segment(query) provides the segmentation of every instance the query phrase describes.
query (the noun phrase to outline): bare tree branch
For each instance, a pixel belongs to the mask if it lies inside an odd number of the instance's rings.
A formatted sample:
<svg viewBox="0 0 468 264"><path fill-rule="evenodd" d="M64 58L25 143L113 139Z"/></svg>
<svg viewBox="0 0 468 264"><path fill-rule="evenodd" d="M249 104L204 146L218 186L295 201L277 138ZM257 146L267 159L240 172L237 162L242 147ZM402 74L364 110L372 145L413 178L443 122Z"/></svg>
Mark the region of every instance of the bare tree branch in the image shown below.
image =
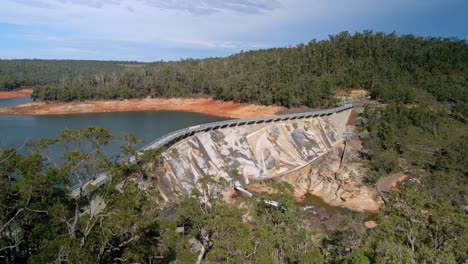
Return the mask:
<svg viewBox="0 0 468 264"><path fill-rule="evenodd" d="M0 228L0 233L2 233L7 226L21 213L24 209L25 208L20 208L22 209L19 209L13 217L6 223L1 227L3 228Z"/></svg>
<svg viewBox="0 0 468 264"><path fill-rule="evenodd" d="M18 242L14 245L8 246L1 248L0 247L0 252L8 249L13 249L17 247L21 242L22 244L22 240Z"/></svg>
<svg viewBox="0 0 468 264"><path fill-rule="evenodd" d="M1 160L0 159L0 163L2 163L10 158L16 153L17 153L17 151L24 147L26 143L23 143L23 145L15 149L15 151L12 151L9 156Z"/></svg>

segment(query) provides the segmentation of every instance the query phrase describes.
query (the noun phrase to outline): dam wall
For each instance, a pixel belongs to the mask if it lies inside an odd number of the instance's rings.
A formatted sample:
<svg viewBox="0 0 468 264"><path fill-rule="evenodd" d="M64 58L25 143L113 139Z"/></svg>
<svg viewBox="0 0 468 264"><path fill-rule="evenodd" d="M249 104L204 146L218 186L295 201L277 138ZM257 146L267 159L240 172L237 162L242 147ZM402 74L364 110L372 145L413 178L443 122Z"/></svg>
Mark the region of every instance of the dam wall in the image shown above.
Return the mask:
<svg viewBox="0 0 468 264"><path fill-rule="evenodd" d="M374 211L379 209L379 201L375 200L373 190L358 185L352 179L360 169L342 162L345 145L343 138L348 120L352 110L352 105L345 106L327 110L295 114L281 115L259 118L230 120L205 124L182 129L161 137L140 150L140 152L150 149L159 150L162 158L155 161L156 170L154 176L157 181L156 187L164 200L170 201L179 194L190 194L202 177L206 175L211 175L216 178L222 178L234 185L241 185L253 192L264 190L265 184L271 181L286 181L294 187L294 196L299 200L309 194L319 196L328 204L347 208L356 211ZM93 179L85 183L82 189L76 188L71 195L77 197L88 185L98 187L110 180L106 173L102 173ZM151 180L141 185L153 184ZM135 162L135 158L130 158L129 162Z"/></svg>
<svg viewBox="0 0 468 264"><path fill-rule="evenodd" d="M344 136L353 105L345 105L334 109L296 114L280 115L260 118L231 120L199 125L179 130L157 139L140 150L157 149L162 155L155 163L146 165L157 168L153 175L157 181L157 187L162 198L167 201L171 201L179 194L190 194L200 179L206 175L224 179L236 185L242 185L250 191L255 192L264 191L270 181L286 181L294 187L294 195L298 201L311 194L319 197L329 205L343 207L355 211L377 211L381 203L376 197L375 191L360 184L360 180L353 180L366 172L360 172L361 165L346 164ZM110 179L105 172L85 183L82 189L77 188L71 192L74 197L85 194L88 185L98 187L106 183ZM136 162L133 156L128 162Z"/></svg>
<svg viewBox="0 0 468 264"><path fill-rule="evenodd" d="M337 146L341 147L343 143L343 134L346 129L346 124L352 109L351 104L343 107L322 111L247 120L234 120L221 122L189 128L198 132L188 131L177 131L152 143L147 148L160 148L162 152L162 164L165 174L159 180L161 195L167 199L175 192L190 193L199 179L206 175L211 175L217 178L223 178L230 182L238 182L238 184L245 185L310 170L310 165L318 162L332 153L337 153Z"/></svg>

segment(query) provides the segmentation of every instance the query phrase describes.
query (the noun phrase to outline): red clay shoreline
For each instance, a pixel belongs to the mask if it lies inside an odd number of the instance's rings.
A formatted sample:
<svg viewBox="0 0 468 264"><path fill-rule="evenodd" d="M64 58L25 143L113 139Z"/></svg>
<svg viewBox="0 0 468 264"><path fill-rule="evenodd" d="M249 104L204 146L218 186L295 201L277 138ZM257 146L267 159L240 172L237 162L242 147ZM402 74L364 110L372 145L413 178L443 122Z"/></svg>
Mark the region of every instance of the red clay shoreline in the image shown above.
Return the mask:
<svg viewBox="0 0 468 264"><path fill-rule="evenodd" d="M152 99L141 99L117 100L99 101L61 102L37 102L9 107L0 108L0 115L45 115L78 114L95 113L118 112L141 111L178 111L191 112L233 119L259 117L275 115L279 112L284 111L285 108L277 106L266 106L250 104L244 104L232 102L225 102L211 99L201 98L190 98L186 99L178 98L154 98Z"/></svg>
<svg viewBox="0 0 468 264"><path fill-rule="evenodd" d="M22 98L26 98L30 97L33 91L33 89L29 88L25 88L23 89L11 91L0 91L0 99L5 99Z"/></svg>

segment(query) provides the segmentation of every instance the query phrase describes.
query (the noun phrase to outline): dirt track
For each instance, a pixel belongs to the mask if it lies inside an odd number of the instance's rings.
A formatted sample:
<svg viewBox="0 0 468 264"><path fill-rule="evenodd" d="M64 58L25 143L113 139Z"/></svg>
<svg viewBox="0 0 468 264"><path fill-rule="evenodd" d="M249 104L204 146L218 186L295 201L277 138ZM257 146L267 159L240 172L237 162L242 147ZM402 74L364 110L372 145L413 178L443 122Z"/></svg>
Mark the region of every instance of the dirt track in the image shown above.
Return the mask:
<svg viewBox="0 0 468 264"><path fill-rule="evenodd" d="M407 178L407 175L406 175L402 173L395 173L397 174L392 174L382 178L377 182L376 187L377 190L382 197L383 199L388 200L389 197L396 189L397 184Z"/></svg>
<svg viewBox="0 0 468 264"><path fill-rule="evenodd" d="M27 88L28 89L24 89L12 91L0 91L0 99L4 99L21 98L30 97L33 91L33 89Z"/></svg>
<svg viewBox="0 0 468 264"><path fill-rule="evenodd" d="M62 103L63 102L56 103L36 102L12 107L0 108L0 115L43 115L66 114L96 113L111 112L144 111L169 110L176 111L183 111L199 113L228 118L245 118L267 116L274 115L285 108L277 106L264 106L249 104L243 104L231 102L224 102L211 99L203 99L157 98L155 99L137 99L117 101L118 100L104 101L89 101Z"/></svg>

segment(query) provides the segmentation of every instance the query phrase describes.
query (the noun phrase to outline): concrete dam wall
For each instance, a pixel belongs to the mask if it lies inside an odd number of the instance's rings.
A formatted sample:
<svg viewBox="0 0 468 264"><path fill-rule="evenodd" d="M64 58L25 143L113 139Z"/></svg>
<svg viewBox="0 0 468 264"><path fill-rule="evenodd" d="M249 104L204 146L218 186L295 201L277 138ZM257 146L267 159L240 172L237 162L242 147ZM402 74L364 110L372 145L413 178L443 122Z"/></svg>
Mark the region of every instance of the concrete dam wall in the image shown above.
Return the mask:
<svg viewBox="0 0 468 264"><path fill-rule="evenodd" d="M302 171L333 153L337 152L335 147L343 145L343 135L346 129L346 125L352 106L348 105L344 107L317 112L281 116L259 119L255 121L238 120L228 121L229 125L214 125L193 128L196 132L188 131L160 139L151 144L146 148L160 148L164 145L162 153L165 174L159 178L159 182L162 196L167 199L175 192L190 193L199 179L205 175L211 175L215 177L221 177L229 181L237 181L243 185L249 184L268 179L281 177Z"/></svg>
<svg viewBox="0 0 468 264"><path fill-rule="evenodd" d="M294 195L299 201L309 194L317 196L330 205L342 207L355 211L376 211L382 202L372 188L363 187L359 179L366 171L359 162L352 162L348 164L344 149L349 149L344 142L344 136L353 105L346 105L341 107L322 111L282 115L258 118L230 120L200 125L179 130L159 138L140 150L156 149L160 151L162 158L157 161L155 175L157 186L163 199L170 202L177 194L190 194L200 178L209 175L242 185L251 191L256 192L265 190L264 183L272 180L289 182L294 188ZM77 188L71 194L76 197L89 186L99 187L110 179L105 172L85 183L82 189ZM350 142L359 141L355 136ZM348 129L356 129L353 125ZM132 157L129 162L135 162Z"/></svg>

